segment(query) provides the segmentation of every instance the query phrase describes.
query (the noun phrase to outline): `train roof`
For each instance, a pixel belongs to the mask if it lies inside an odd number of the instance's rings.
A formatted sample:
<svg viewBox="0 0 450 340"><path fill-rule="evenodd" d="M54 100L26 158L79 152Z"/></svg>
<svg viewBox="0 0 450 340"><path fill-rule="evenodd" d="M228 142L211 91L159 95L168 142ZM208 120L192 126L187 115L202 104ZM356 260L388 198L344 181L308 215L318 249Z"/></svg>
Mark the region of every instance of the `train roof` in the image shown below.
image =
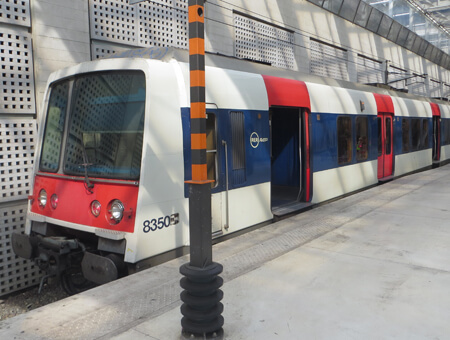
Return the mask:
<svg viewBox="0 0 450 340"><path fill-rule="evenodd" d="M267 64L241 59L235 57L210 53L206 53L205 58L205 65L208 66L245 72L298 80L306 82L344 88L366 92L384 94L396 97L435 102L448 105L447 101L402 92L389 88L380 87L330 78L322 77L301 72L278 68ZM144 48L127 50L106 56L104 59L125 58L139 58L160 60L166 62L173 60L180 62L189 63L189 51L173 47L151 47Z"/></svg>

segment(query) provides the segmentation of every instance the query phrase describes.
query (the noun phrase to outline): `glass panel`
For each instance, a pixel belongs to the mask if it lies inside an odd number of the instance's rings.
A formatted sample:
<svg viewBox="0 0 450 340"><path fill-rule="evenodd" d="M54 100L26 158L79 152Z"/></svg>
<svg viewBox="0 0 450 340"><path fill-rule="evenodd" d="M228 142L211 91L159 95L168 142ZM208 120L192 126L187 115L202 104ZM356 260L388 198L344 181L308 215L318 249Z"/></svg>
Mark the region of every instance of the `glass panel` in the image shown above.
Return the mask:
<svg viewBox="0 0 450 340"><path fill-rule="evenodd" d="M416 118L411 120L411 125L412 139L411 137L412 144L411 149L412 151L416 151L419 149L420 143L420 119L419 119Z"/></svg>
<svg viewBox="0 0 450 340"><path fill-rule="evenodd" d="M360 26L365 27L367 23L369 17L372 10L372 7L361 1L358 7L358 8L354 22L356 24Z"/></svg>
<svg viewBox="0 0 450 340"><path fill-rule="evenodd" d="M321 7L322 7L324 0L308 0L308 1Z"/></svg>
<svg viewBox="0 0 450 340"><path fill-rule="evenodd" d="M69 128L65 153L64 169L65 173L75 175L87 175L96 177L126 179L139 179L142 152L145 105L145 77L142 72L134 71L117 71L105 73L94 73L81 76L75 80L74 85L72 107L69 119Z"/></svg>
<svg viewBox="0 0 450 340"><path fill-rule="evenodd" d="M394 42L396 41L401 28L401 25L395 21L393 22L388 35L387 38L392 41Z"/></svg>
<svg viewBox="0 0 450 340"><path fill-rule="evenodd" d="M411 32L409 32L404 46L407 49L411 50L415 39L416 37L415 33Z"/></svg>
<svg viewBox="0 0 450 340"><path fill-rule="evenodd" d="M405 27L402 27L400 30L399 34L397 38L396 43L401 46L404 46L405 43L408 35L409 34L409 30Z"/></svg>
<svg viewBox="0 0 450 340"><path fill-rule="evenodd" d="M379 28L377 33L381 36L383 37L387 37L389 33L391 25L392 25L393 21L393 20L386 15L383 15Z"/></svg>
<svg viewBox="0 0 450 340"><path fill-rule="evenodd" d="M341 9L339 13L340 16L352 22L355 17L358 6L360 0L344 0Z"/></svg>
<svg viewBox="0 0 450 340"><path fill-rule="evenodd" d="M378 132L378 156L379 158L382 154L382 120L381 118L377 118Z"/></svg>
<svg viewBox="0 0 450 340"><path fill-rule="evenodd" d="M413 45L411 49L413 52L418 53L419 51L422 40L423 39L418 36L417 35L414 41Z"/></svg>
<svg viewBox="0 0 450 340"><path fill-rule="evenodd" d="M402 151L405 153L409 152L410 150L409 135L410 137L410 129L409 120L406 118L402 118Z"/></svg>
<svg viewBox="0 0 450 340"><path fill-rule="evenodd" d="M386 137L385 144L386 148L385 149L386 153L385 151L386 156L391 154L391 131L392 121L390 117L387 117L385 122L386 134L385 139Z"/></svg>
<svg viewBox="0 0 450 340"><path fill-rule="evenodd" d="M368 118L366 117L357 117L356 120L356 136L357 140L356 153L356 160L359 161L366 160L368 157Z"/></svg>
<svg viewBox="0 0 450 340"><path fill-rule="evenodd" d="M338 14L339 11L341 7L343 0L325 0L323 4L323 8L328 10L333 13Z"/></svg>
<svg viewBox="0 0 450 340"><path fill-rule="evenodd" d="M216 139L217 141L216 134L216 118L215 114L208 113L206 121L206 138L207 160L207 176L208 180L212 180L215 182L210 184L212 188L217 187L217 144Z"/></svg>
<svg viewBox="0 0 450 340"><path fill-rule="evenodd" d="M39 167L41 171L56 172L59 167L59 162L61 151L61 146L65 124L66 110L67 112L69 83L67 81L52 86L48 105L46 122L40 163Z"/></svg>
<svg viewBox="0 0 450 340"><path fill-rule="evenodd" d="M377 32L381 21L382 20L383 14L379 11L375 9L373 9L370 15L368 22L366 26L367 29L373 32Z"/></svg>
<svg viewBox="0 0 450 340"><path fill-rule="evenodd" d="M338 164L343 164L351 162L352 158L352 126L350 117L338 117L337 122L337 127L338 149Z"/></svg>

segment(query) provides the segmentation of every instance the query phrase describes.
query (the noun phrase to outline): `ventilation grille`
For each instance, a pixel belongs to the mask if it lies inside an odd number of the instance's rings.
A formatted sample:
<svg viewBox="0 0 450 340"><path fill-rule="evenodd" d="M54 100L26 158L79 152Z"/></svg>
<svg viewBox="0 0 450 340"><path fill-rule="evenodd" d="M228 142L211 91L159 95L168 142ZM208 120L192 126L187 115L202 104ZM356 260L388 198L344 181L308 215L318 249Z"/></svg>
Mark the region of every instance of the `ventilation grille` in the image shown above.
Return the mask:
<svg viewBox="0 0 450 340"><path fill-rule="evenodd" d="M30 183L33 169L34 149L36 128L36 124L34 120L14 119L0 119L0 203L21 199L26 199L30 192Z"/></svg>
<svg viewBox="0 0 450 340"><path fill-rule="evenodd" d="M366 84L383 83L383 63L371 59L358 54L357 69L357 82Z"/></svg>
<svg viewBox="0 0 450 340"><path fill-rule="evenodd" d="M250 18L234 14L235 38L235 56L239 58L254 60L264 62L281 68L294 69L294 49L293 47L294 37L293 33Z"/></svg>
<svg viewBox="0 0 450 340"><path fill-rule="evenodd" d="M321 76L344 80L348 80L347 55L347 51L337 47L311 39L310 44L311 59L310 64L310 73Z"/></svg>
<svg viewBox="0 0 450 340"><path fill-rule="evenodd" d="M31 23L30 16L30 0L0 0L0 22L17 25L23 26L30 27Z"/></svg>
<svg viewBox="0 0 450 340"><path fill-rule="evenodd" d="M133 5L129 5L127 0L89 0L90 11L91 35L93 39L132 46L144 47L157 46L173 46L186 49L188 48L188 25L187 0L156 0L149 2L144 2ZM94 53L95 58L101 54Z"/></svg>
<svg viewBox="0 0 450 340"><path fill-rule="evenodd" d="M20 232L24 231L27 203L21 203L16 205L7 207L0 207L0 291L0 296L38 284L40 279L41 274L39 270L35 267L33 262L17 257L13 252L11 245L11 234L15 231Z"/></svg>
<svg viewBox="0 0 450 340"><path fill-rule="evenodd" d="M1 97L0 104L0 113L13 114L18 114L22 113L35 114L34 83L34 78L32 62L32 56L31 35L27 32L20 32L23 30L14 30L3 28L0 32L0 66L1 70L0 85L0 93Z"/></svg>

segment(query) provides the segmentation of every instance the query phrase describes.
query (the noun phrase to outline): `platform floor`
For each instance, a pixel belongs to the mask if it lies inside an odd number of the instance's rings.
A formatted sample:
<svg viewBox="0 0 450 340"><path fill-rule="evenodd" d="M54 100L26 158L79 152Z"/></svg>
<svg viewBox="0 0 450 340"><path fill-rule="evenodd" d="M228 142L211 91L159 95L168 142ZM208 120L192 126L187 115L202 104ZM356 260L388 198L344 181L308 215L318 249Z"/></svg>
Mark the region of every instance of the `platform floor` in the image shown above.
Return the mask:
<svg viewBox="0 0 450 340"><path fill-rule="evenodd" d="M450 165L401 178L306 212L214 246L214 260L224 265L224 339L449 339L450 333ZM179 266L188 260L184 257L13 318L0 322L0 339L179 339L181 332Z"/></svg>

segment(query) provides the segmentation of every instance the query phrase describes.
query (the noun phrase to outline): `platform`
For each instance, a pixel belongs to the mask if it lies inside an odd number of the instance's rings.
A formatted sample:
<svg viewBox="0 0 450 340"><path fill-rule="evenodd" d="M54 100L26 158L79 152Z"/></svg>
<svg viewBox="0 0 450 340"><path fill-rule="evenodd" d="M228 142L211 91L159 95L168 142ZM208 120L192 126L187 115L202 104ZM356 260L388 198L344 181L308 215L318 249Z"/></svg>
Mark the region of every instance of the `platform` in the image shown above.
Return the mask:
<svg viewBox="0 0 450 340"><path fill-rule="evenodd" d="M224 339L448 339L450 332L450 218L450 165L401 178L305 212L293 217L247 233L214 246L214 260L224 265ZM0 322L0 339L179 339L181 332L179 266L188 260L184 257L7 320Z"/></svg>

